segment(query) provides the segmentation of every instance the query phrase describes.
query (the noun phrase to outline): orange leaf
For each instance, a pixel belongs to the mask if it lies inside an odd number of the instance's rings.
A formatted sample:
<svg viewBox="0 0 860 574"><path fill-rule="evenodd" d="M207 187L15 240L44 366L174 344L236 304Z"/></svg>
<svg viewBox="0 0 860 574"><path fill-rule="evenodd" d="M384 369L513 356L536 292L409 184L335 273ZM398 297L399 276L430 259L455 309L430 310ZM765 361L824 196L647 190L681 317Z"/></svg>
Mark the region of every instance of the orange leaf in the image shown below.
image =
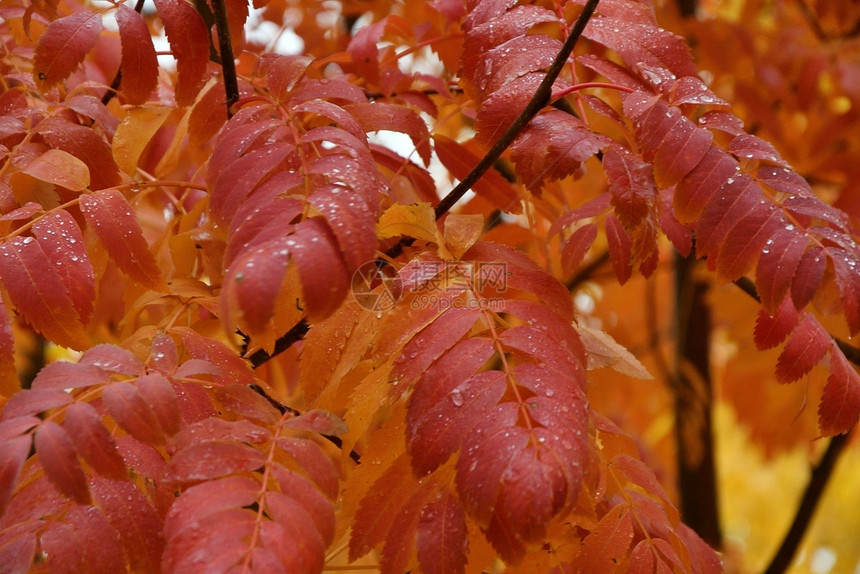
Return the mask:
<svg viewBox="0 0 860 574"><path fill-rule="evenodd" d="M128 109L116 131L112 145L113 158L122 171L132 177L135 175L140 157L149 142L165 121L172 110L166 107L148 106L144 107L133 107Z"/></svg>
<svg viewBox="0 0 860 574"><path fill-rule="evenodd" d="M22 172L26 173L37 179L63 187L73 191L82 191L90 185L90 178L89 169L83 161L64 151L56 149L49 149L43 154L37 157L23 168Z"/></svg>

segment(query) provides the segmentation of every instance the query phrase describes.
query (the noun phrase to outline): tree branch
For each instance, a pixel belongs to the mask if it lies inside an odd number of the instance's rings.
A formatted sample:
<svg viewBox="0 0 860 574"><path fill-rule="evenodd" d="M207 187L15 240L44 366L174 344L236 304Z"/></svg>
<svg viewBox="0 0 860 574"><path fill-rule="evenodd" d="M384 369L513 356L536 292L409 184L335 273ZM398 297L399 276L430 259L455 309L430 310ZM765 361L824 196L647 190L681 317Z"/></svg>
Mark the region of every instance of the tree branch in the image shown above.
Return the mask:
<svg viewBox="0 0 860 574"><path fill-rule="evenodd" d="M813 517L821 497L832 474L839 457L849 440L850 433L835 436L831 439L827 449L819 462L812 471L809 481L792 524L781 545L764 574L780 574L786 571L791 564L794 556Z"/></svg>
<svg viewBox="0 0 860 574"><path fill-rule="evenodd" d="M435 212L437 219L449 211L495 162L520 134L537 112L549 102L552 91L552 86L566 63L585 27L592 16L600 0L588 0L572 29L562 48L533 96L526 106L501 137L463 180L436 205Z"/></svg>
<svg viewBox="0 0 860 574"><path fill-rule="evenodd" d="M220 57L225 87L227 112L228 118L232 117L232 107L239 99L239 94L238 83L226 10L224 0L212 0L212 5L215 17L215 22L219 44Z"/></svg>

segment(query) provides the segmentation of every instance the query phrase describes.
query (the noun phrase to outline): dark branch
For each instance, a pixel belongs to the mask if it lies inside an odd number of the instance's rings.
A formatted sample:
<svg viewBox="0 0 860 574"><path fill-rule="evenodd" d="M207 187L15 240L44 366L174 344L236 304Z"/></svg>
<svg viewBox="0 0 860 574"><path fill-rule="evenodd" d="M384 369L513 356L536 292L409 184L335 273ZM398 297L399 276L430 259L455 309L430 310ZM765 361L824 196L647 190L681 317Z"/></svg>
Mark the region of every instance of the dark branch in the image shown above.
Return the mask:
<svg viewBox="0 0 860 574"><path fill-rule="evenodd" d="M274 348L271 354L261 349L249 356L248 359L251 363L253 368L257 368L264 364L277 355L285 351L298 341L302 340L309 330L309 325L305 319L302 319L285 334L276 341Z"/></svg>
<svg viewBox="0 0 860 574"><path fill-rule="evenodd" d="M501 137L463 180L450 192L442 199L435 209L437 220L450 210L496 161L518 136L538 111L549 102L552 91L552 86L566 63L584 29L597 7L599 0L588 0L559 53L536 91L534 95L523 110Z"/></svg>
<svg viewBox="0 0 860 574"><path fill-rule="evenodd" d="M219 46L220 56L226 95L227 115L232 118L232 107L239 99L239 91L234 58L225 4L223 0L212 0L212 4L214 13Z"/></svg>
<svg viewBox="0 0 860 574"><path fill-rule="evenodd" d="M811 521L825 488L828 483L840 455L849 440L850 433L836 436L831 439L827 449L819 462L812 471L809 482L801 500L800 505L791 526L774 558L764 574L780 574L786 571L791 564L794 556Z"/></svg>

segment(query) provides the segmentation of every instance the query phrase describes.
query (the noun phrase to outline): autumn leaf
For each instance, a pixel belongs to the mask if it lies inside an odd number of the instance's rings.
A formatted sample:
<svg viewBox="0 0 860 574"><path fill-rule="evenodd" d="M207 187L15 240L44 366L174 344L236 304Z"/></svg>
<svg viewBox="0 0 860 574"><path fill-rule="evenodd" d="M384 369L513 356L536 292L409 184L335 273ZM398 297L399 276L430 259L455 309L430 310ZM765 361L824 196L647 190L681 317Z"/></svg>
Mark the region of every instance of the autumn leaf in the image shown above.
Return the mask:
<svg viewBox="0 0 860 574"><path fill-rule="evenodd" d="M37 46L34 61L34 78L40 87L49 88L65 80L81 63L87 54L94 46L102 30L102 21L100 15L85 11L66 16L52 22L41 37Z"/></svg>

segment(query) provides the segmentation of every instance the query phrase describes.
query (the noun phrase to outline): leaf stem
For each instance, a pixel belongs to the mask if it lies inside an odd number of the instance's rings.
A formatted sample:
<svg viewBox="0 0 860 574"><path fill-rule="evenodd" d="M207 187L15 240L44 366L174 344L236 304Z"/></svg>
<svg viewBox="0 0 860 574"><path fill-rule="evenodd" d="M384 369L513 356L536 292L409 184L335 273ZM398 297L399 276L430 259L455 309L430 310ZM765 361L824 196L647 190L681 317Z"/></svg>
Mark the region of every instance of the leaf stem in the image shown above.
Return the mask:
<svg viewBox="0 0 860 574"><path fill-rule="evenodd" d="M584 83L576 84L565 89L552 93L552 99L554 100L565 96L580 90L592 88L602 88L613 89L629 93L635 92L634 90L622 85L604 82L586 82Z"/></svg>
<svg viewBox="0 0 860 574"><path fill-rule="evenodd" d="M821 497L832 475L839 457L849 441L850 433L834 436L821 459L812 471L810 479L790 528L778 550L764 574L781 574L789 567L818 506Z"/></svg>
<svg viewBox="0 0 860 574"><path fill-rule="evenodd" d="M237 77L230 33L225 5L223 0L212 0L212 5L215 18L219 46L220 56L225 88L227 112L228 118L232 117L232 107L239 99L239 93Z"/></svg>
<svg viewBox="0 0 860 574"><path fill-rule="evenodd" d="M438 220L452 208L494 163L519 135L538 111L548 103L552 94L552 86L568 59L598 4L600 0L588 0L576 21L568 37L530 101L501 137L461 182L443 198L435 208L435 215Z"/></svg>

